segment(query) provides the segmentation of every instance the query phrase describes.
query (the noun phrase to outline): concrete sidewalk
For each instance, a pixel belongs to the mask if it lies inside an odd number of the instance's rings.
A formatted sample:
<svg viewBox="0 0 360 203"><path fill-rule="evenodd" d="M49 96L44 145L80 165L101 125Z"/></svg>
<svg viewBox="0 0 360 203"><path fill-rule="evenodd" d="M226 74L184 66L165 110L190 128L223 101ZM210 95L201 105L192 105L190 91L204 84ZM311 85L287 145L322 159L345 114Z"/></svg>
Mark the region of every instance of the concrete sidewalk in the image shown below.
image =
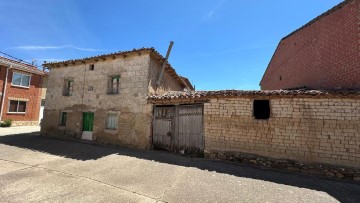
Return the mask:
<svg viewBox="0 0 360 203"><path fill-rule="evenodd" d="M1 127L0 130L0 136L9 135L19 134L30 133L35 133L39 134L40 132L40 126L20 126L18 127Z"/></svg>
<svg viewBox="0 0 360 203"><path fill-rule="evenodd" d="M111 148L79 143L52 139L37 136L36 132L30 135L22 132L27 131L21 128L16 128L20 131L11 131L12 135L1 134L0 139L0 198L2 202L144 202L358 202L360 198L360 185L344 182L340 182L314 177L284 173L233 164L226 162L196 158L183 157L159 151L144 151L119 148Z"/></svg>

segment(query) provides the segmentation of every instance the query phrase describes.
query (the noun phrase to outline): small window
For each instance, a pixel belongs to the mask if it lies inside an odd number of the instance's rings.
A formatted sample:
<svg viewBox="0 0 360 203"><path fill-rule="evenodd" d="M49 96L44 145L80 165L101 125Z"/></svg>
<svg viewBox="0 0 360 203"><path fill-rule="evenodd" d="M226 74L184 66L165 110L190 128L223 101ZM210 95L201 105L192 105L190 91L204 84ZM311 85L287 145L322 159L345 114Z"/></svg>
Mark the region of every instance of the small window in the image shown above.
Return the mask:
<svg viewBox="0 0 360 203"><path fill-rule="evenodd" d="M65 79L64 90L63 95L66 96L72 96L73 92L73 85L74 81L72 80L67 79L66 81Z"/></svg>
<svg viewBox="0 0 360 203"><path fill-rule="evenodd" d="M20 101L10 100L10 104L9 106L8 113L25 113L26 111L26 102L24 101Z"/></svg>
<svg viewBox="0 0 360 203"><path fill-rule="evenodd" d="M118 114L116 113L110 113L107 115L106 124L106 128L108 129L112 129L116 130L117 129L118 119Z"/></svg>
<svg viewBox="0 0 360 203"><path fill-rule="evenodd" d="M60 125L62 126L66 126L67 114L67 112L61 112L60 117Z"/></svg>
<svg viewBox="0 0 360 203"><path fill-rule="evenodd" d="M266 119L270 118L270 104L269 100L254 100L253 105L253 111L255 119Z"/></svg>
<svg viewBox="0 0 360 203"><path fill-rule="evenodd" d="M90 64L89 66L89 70L93 71L94 69L94 64Z"/></svg>
<svg viewBox="0 0 360 203"><path fill-rule="evenodd" d="M14 86L25 87L29 87L30 85L30 75L23 74L15 72L13 72L12 85Z"/></svg>
<svg viewBox="0 0 360 203"><path fill-rule="evenodd" d="M111 76L110 79L109 90L109 94L119 94L119 88L120 76Z"/></svg>
<svg viewBox="0 0 360 203"><path fill-rule="evenodd" d="M93 91L94 90L93 86L89 86L88 89L88 91Z"/></svg>

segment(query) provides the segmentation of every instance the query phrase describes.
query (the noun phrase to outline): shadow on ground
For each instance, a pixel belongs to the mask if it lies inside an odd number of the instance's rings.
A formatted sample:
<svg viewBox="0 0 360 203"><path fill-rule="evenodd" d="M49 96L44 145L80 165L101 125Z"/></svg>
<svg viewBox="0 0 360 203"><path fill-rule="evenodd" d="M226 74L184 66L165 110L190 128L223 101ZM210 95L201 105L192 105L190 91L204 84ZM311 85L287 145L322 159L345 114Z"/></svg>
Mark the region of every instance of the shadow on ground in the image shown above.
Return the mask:
<svg viewBox="0 0 360 203"><path fill-rule="evenodd" d="M31 134L23 134L0 136L0 144L23 148L49 154L83 161L90 160L95 160L110 155L128 156L147 160L151 160L163 163L188 167L194 167L202 170L213 171L220 173L227 174L239 177L255 179L281 184L325 192L341 202L360 202L360 184L331 180L319 177L275 171L268 169L264 169L227 162L215 160L211 160L200 158L193 158L176 155L167 152L150 150L139 150L115 147L102 146L50 138L40 136L36 133Z"/></svg>

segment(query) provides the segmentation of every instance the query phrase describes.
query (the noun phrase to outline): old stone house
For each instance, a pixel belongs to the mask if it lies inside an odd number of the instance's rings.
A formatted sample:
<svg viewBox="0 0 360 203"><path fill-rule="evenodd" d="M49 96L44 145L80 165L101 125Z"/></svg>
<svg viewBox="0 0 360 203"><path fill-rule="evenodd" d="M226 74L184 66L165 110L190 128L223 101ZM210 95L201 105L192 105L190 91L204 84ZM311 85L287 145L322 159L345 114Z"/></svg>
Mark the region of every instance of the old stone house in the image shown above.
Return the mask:
<svg viewBox="0 0 360 203"><path fill-rule="evenodd" d="M311 89L355 89L360 87L360 0L346 0L328 11L324 13L282 39L278 45L274 54L260 83L261 89L265 90L286 89L296 88L305 86Z"/></svg>
<svg viewBox="0 0 360 203"><path fill-rule="evenodd" d="M38 125L42 115L40 111L42 91L41 91L43 79L46 75L46 72L40 70L36 67L32 65L5 57L0 57L0 91L1 99L0 120L4 121L8 119L12 119L12 126Z"/></svg>
<svg viewBox="0 0 360 203"><path fill-rule="evenodd" d="M193 88L187 79L178 75L168 63L159 87L155 85L164 59L154 48L143 48L134 50L60 62L48 63L43 65L49 68L49 78L44 115L44 121L41 127L41 133L44 135L87 139L99 142L141 148L149 148L151 144L151 129L153 106L147 102L147 96L154 92L163 93L167 91L180 91L185 89L192 90Z"/></svg>

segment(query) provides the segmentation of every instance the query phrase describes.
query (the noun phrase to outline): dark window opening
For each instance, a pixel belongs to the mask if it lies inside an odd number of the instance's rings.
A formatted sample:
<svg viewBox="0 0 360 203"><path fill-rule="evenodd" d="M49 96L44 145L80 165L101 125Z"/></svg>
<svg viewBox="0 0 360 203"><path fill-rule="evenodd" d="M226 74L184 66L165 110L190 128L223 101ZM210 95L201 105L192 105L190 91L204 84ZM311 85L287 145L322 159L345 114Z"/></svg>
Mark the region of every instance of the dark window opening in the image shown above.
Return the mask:
<svg viewBox="0 0 360 203"><path fill-rule="evenodd" d="M26 102L24 101L20 101L10 100L10 103L8 111L10 113L25 113L26 111Z"/></svg>
<svg viewBox="0 0 360 203"><path fill-rule="evenodd" d="M280 82L282 80L282 76L280 76L279 78Z"/></svg>
<svg viewBox="0 0 360 203"><path fill-rule="evenodd" d="M61 112L60 125L62 126L66 126L67 112Z"/></svg>
<svg viewBox="0 0 360 203"><path fill-rule="evenodd" d="M94 64L90 64L89 66L89 70L94 70Z"/></svg>
<svg viewBox="0 0 360 203"><path fill-rule="evenodd" d="M253 105L253 111L255 119L268 119L270 116L270 104L269 100L254 100Z"/></svg>

